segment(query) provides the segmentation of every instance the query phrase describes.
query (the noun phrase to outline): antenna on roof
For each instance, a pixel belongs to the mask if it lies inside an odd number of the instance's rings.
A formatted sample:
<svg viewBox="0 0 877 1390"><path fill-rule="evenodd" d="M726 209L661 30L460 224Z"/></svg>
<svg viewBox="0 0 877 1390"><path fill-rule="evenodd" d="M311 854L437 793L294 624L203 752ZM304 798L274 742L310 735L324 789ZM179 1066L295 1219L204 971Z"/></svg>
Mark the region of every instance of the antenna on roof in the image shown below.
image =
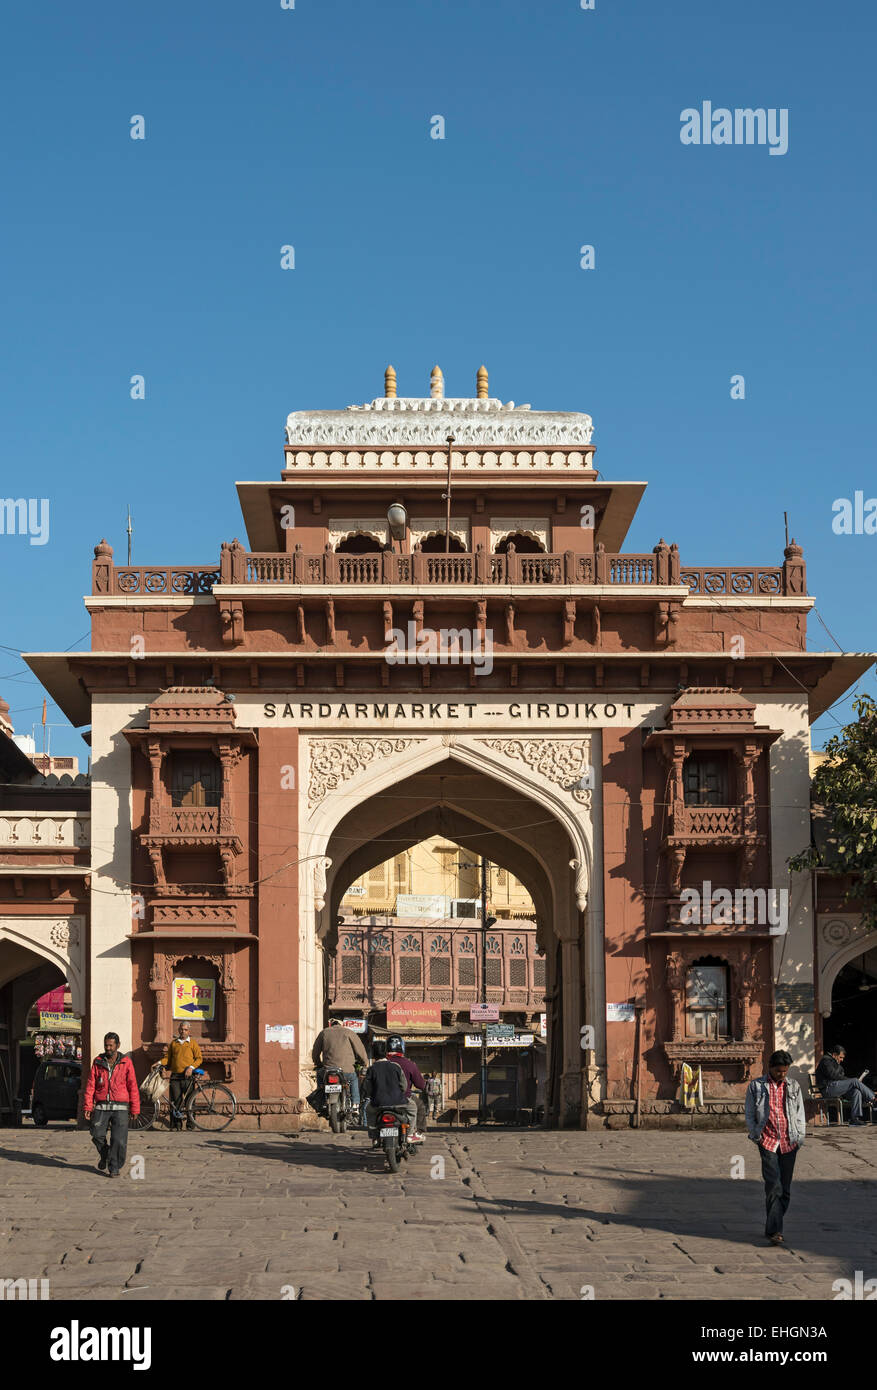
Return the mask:
<svg viewBox="0 0 877 1390"><path fill-rule="evenodd" d="M126 526L128 541L128 565L132 565L133 543L133 530L132 519L130 509L130 504L128 504L127 513L127 528Z"/></svg>
<svg viewBox="0 0 877 1390"><path fill-rule="evenodd" d="M785 545L787 549L789 545L789 538L788 515L787 511L784 511L785 535Z"/></svg>

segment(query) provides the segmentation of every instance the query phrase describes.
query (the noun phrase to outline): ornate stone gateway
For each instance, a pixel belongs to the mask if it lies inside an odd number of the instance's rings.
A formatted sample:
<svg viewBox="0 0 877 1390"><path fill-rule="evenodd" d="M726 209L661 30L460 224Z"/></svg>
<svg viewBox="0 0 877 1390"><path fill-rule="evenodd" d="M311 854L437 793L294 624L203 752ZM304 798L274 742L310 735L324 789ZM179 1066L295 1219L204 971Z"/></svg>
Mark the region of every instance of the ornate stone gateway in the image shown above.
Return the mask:
<svg viewBox="0 0 877 1390"><path fill-rule="evenodd" d="M116 565L106 541L95 546L91 651L30 658L32 667L76 724L92 723L94 766L90 957L84 970L93 1037L117 1022L118 1000L131 997L134 1057L144 1068L169 1036L179 978L202 979L216 1012L197 1024L210 1068L232 1079L253 1124L283 1127L303 1122L313 1039L326 1020L327 958L336 950L338 904L350 884L391 852L440 832L518 874L537 909L539 944L545 955L549 1124L659 1123L674 1109L682 1064L701 1065L708 1109L739 1112L746 1077L782 1042L810 1065L817 1024L810 883L800 875L790 887L785 862L808 838L808 725L866 669L870 659L807 651L807 578L801 548L791 540L778 564L691 566L677 544L659 538L646 553L621 549L645 484L604 479L596 470L591 416L493 400L482 367L474 398L447 398L436 368L428 398L397 397L395 371L387 369L384 397L345 410L292 413L280 479L238 484L247 536L213 546L217 561L201 566ZM759 904L784 891L781 937L762 911L725 918L714 910L714 892ZM692 895L704 906L696 923L683 910Z"/></svg>

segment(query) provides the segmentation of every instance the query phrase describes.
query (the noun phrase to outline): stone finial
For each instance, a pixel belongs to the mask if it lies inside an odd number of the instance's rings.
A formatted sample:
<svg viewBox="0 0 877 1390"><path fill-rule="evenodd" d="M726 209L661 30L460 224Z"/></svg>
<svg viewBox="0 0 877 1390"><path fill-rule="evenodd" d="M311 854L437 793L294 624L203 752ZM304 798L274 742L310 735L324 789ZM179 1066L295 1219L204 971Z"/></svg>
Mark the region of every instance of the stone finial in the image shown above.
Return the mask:
<svg viewBox="0 0 877 1390"><path fill-rule="evenodd" d="M104 538L94 548L94 555L96 559L101 559L105 558L112 559L113 555L113 547Z"/></svg>
<svg viewBox="0 0 877 1390"><path fill-rule="evenodd" d="M793 537L791 541L784 551L784 556L786 560L800 560L803 556L803 552L802 548Z"/></svg>
<svg viewBox="0 0 877 1390"><path fill-rule="evenodd" d="M430 394L431 398L444 398L444 381L442 371L437 364L432 370L430 378Z"/></svg>
<svg viewBox="0 0 877 1390"><path fill-rule="evenodd" d="M478 370L476 375L477 389L477 399L488 399L488 371L483 364Z"/></svg>
<svg viewBox="0 0 877 1390"><path fill-rule="evenodd" d="M397 398L397 378L395 369L392 365L388 365L384 374L384 392L385 398Z"/></svg>

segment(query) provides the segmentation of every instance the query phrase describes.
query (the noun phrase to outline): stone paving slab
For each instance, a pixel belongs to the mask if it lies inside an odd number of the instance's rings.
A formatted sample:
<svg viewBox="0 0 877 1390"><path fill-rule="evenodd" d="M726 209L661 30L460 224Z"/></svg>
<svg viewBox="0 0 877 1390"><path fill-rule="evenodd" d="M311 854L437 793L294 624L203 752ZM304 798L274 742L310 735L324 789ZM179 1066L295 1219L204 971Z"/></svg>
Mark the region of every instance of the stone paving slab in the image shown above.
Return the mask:
<svg viewBox="0 0 877 1390"><path fill-rule="evenodd" d="M422 1151L393 1176L360 1133L334 1137L319 1133L135 1134L129 1140L129 1160L139 1156L143 1174L110 1181L96 1169L90 1137L72 1126L2 1130L0 1145L0 1278L48 1277L53 1298L140 1302L175 1298L184 1279L187 1299L470 1301L580 1300L589 1285L596 1300L831 1300L835 1278L877 1277L877 1128L812 1133L798 1161L786 1229L787 1249L774 1250L763 1242L763 1193L757 1152L740 1133L477 1131L431 1130ZM731 1177L742 1156L746 1177Z"/></svg>

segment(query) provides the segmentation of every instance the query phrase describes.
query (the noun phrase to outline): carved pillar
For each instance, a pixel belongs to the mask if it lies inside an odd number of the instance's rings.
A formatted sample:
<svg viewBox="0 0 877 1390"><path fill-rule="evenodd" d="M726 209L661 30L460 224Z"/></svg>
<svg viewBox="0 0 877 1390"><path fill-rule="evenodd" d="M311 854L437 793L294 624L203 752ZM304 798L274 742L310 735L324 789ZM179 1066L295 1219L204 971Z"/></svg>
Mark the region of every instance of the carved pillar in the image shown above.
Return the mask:
<svg viewBox="0 0 877 1390"><path fill-rule="evenodd" d="M802 549L793 539L784 552L783 577L783 593L789 595L802 595L806 593L806 573Z"/></svg>
<svg viewBox="0 0 877 1390"><path fill-rule="evenodd" d="M581 1115L582 1090L581 1075L583 1055L581 1049L581 959L580 938L577 936L561 940L563 1002L562 1007L563 1026L560 1123L562 1127L578 1127Z"/></svg>
<svg viewBox="0 0 877 1390"><path fill-rule="evenodd" d="M563 613L563 643L566 647L574 642L576 615L576 600L564 600Z"/></svg>
<svg viewBox="0 0 877 1390"><path fill-rule="evenodd" d="M662 538L653 550L655 557L655 571L656 583L661 586L669 584L669 558L670 552L669 547Z"/></svg>
<svg viewBox="0 0 877 1390"><path fill-rule="evenodd" d="M221 976L224 999L224 1042L235 1042L235 995L237 991L234 968L234 955L230 954L225 957Z"/></svg>
<svg viewBox="0 0 877 1390"><path fill-rule="evenodd" d="M153 961L150 968L149 987L153 995L154 1005L154 1021L152 1042L157 1043L161 1041L164 1028L164 1021L167 1004L167 984L164 957L155 953L155 947L153 947Z"/></svg>
<svg viewBox="0 0 877 1390"><path fill-rule="evenodd" d="M151 772L151 789L149 815L149 833L156 834L160 832L160 828L162 805L164 799L161 781L161 774L164 751L160 739L149 739L147 746L147 755L149 760Z"/></svg>
<svg viewBox="0 0 877 1390"><path fill-rule="evenodd" d="M506 641L509 646L514 646L515 634L515 604L510 602L506 604L505 610L506 626Z"/></svg>
<svg viewBox="0 0 877 1390"><path fill-rule="evenodd" d="M107 594L111 593L113 564L113 547L104 539L94 548L94 557L92 573L92 594Z"/></svg>
<svg viewBox="0 0 877 1390"><path fill-rule="evenodd" d="M665 982L670 992L672 1005L672 1038L674 1042L683 1040L684 1030L684 1000L685 978L685 964L680 952L670 952L666 960Z"/></svg>
<svg viewBox="0 0 877 1390"><path fill-rule="evenodd" d="M231 565L231 582L235 584L242 584L246 583L247 552L236 537L229 548Z"/></svg>
<svg viewBox="0 0 877 1390"><path fill-rule="evenodd" d="M487 601L483 599L477 601L476 606L476 627L480 640L480 650L485 652L487 645L486 631L487 625Z"/></svg>

